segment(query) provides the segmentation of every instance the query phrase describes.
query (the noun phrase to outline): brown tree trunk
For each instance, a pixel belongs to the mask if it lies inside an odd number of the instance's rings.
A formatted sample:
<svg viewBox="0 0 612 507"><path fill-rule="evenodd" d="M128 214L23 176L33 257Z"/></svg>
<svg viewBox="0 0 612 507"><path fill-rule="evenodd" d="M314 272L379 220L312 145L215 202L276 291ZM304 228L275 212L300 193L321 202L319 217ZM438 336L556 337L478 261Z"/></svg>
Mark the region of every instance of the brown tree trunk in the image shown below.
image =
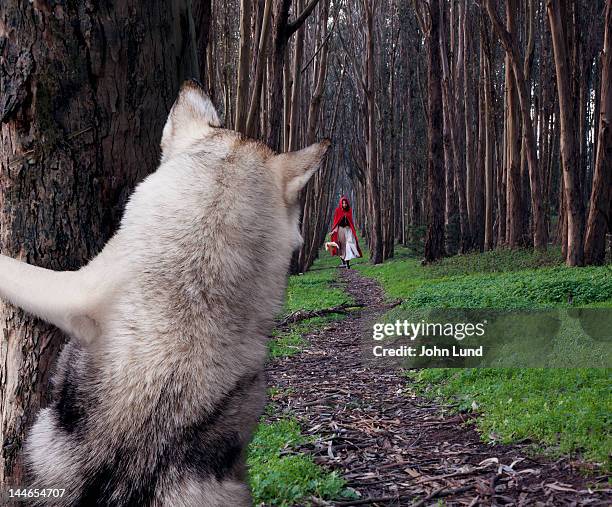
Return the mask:
<svg viewBox="0 0 612 507"><path fill-rule="evenodd" d="M585 243L585 259L587 264L602 264L605 260L605 242L606 234L610 229L609 219L612 196L612 2L608 0L606 8L604 44L601 62L602 69L601 74L600 110L597 149L595 170L593 180Z"/></svg>
<svg viewBox="0 0 612 507"><path fill-rule="evenodd" d="M430 16L429 33L427 38L428 48L428 108L429 112L428 121L428 226L425 244L425 261L430 262L435 261L444 255L444 227L445 177L442 140L442 123L443 119L442 106L442 92L439 74L440 65L439 36L440 0L431 0L429 12Z"/></svg>
<svg viewBox="0 0 612 507"><path fill-rule="evenodd" d="M473 123L472 97L474 93L474 86L470 64L474 47L471 34L471 26L470 3L466 0L464 10L463 23L461 28L463 32L464 45L463 56L463 68L464 84L463 91L464 113L465 156L466 178L466 200L470 234L469 241L467 245L468 249L472 249L476 238L475 207L475 171L474 148Z"/></svg>
<svg viewBox="0 0 612 507"><path fill-rule="evenodd" d="M76 269L98 253L115 230L127 198L135 184L156 167L159 159L159 143L166 116L183 79L199 76L193 28L190 4L187 0L138 2L132 0L110 4L68 2L51 8L49 3L4 0L0 6L0 47L4 47L0 60L0 125L0 252L33 264L58 270ZM3 446L0 470L0 484L21 485L23 470L18 455L25 433L38 409L48 402L48 382L53 360L65 338L55 329L7 305L0 306L1 337L0 362L3 366L0 389L1 435Z"/></svg>
<svg viewBox="0 0 612 507"><path fill-rule="evenodd" d="M198 62L200 73L200 79L206 90L210 93L214 76L208 74L208 47L210 35L211 17L212 9L211 0L192 0L193 19L195 26L197 53Z"/></svg>
<svg viewBox="0 0 612 507"><path fill-rule="evenodd" d="M453 146L454 146L456 162L455 168L456 190L458 194L460 227L460 250L463 254L468 251L472 242L468 212L468 208L466 186L466 176L465 153L466 147L464 141L466 138L458 133L464 133L465 125L464 114L465 116L464 101L464 68L463 64L465 47L465 43L463 25L463 19L465 15L465 2L461 1L458 5L458 37L457 52L455 62L454 84L455 104L455 119L454 128L456 141Z"/></svg>
<svg viewBox="0 0 612 507"><path fill-rule="evenodd" d="M267 50L271 20L271 12L273 0L265 0L264 10L262 16L262 23L257 53L258 57L256 63L254 83L252 89L245 129L246 135L254 137L257 129L261 99L265 89L263 85L264 81L265 71L268 60Z"/></svg>
<svg viewBox="0 0 612 507"><path fill-rule="evenodd" d="M577 119L574 114L569 77L570 70L567 40L567 24L569 20L561 14L561 0L547 0L547 9L553 44L559 103L561 134L561 152L563 168L564 192L567 226L567 250L566 263L571 266L581 266L584 261L583 236L583 205L581 197L575 128Z"/></svg>
<svg viewBox="0 0 612 507"><path fill-rule="evenodd" d="M487 128L485 110L486 79L484 73L484 38L483 27L481 25L480 29L480 43L479 58L480 76L478 90L478 128L476 169L474 181L474 217L472 230L474 238L474 245L478 250L482 251L484 247L484 235L485 215L484 211L485 187L485 137ZM482 25L483 21L481 18L480 23Z"/></svg>
<svg viewBox="0 0 612 507"><path fill-rule="evenodd" d="M506 204L507 208L506 223L506 242L509 247L514 248L521 245L521 237L524 231L521 221L523 204L522 199L520 165L520 133L518 97L516 79L512 71L511 54L507 50L505 63L506 83L506 113L507 117L505 146L506 156ZM516 13L517 5L516 0L506 0L506 28L512 37L516 37Z"/></svg>
<svg viewBox="0 0 612 507"><path fill-rule="evenodd" d="M519 53L515 38L503 26L489 0L486 0L487 11L495 29L503 45L512 70L515 85L518 91L518 96L522 121L523 136L529 170L531 190L531 203L534 225L533 244L536 249L545 249L547 245L547 238L540 184L541 178L539 174L535 135L530 113L531 107L522 65L519 59ZM521 229L520 218L522 214L520 206L515 207L514 215L512 214L509 199L508 210L509 220L512 226L510 234L509 245L517 247L520 243ZM521 201L520 177L520 161L514 158L518 153L512 149L516 143L513 135L508 139L514 143L510 144L513 175L512 184L517 177L516 184L509 192L509 196ZM507 17L513 10L512 0L507 0ZM514 24L513 15L510 15L508 26L512 28ZM509 172L508 187L511 187ZM514 165L515 160L518 166L518 171Z"/></svg>
<svg viewBox="0 0 612 507"><path fill-rule="evenodd" d="M301 80L304 40L304 28L302 27L297 31L295 40L292 79L292 83L289 120L289 134L288 151L293 151L298 149L298 120L301 115L301 103L300 99L302 92ZM302 8L304 2L300 0L297 5Z"/></svg>
<svg viewBox="0 0 612 507"><path fill-rule="evenodd" d="M289 39L294 32L299 29L317 4L319 0L311 0L301 13L293 21L289 21L289 9L291 5L291 0L273 0L272 46L271 59L271 71L269 81L270 98L267 134L267 144L273 149L279 151L281 147L281 135L283 112L283 74L285 53Z"/></svg>
<svg viewBox="0 0 612 507"><path fill-rule="evenodd" d="M484 246L486 250L492 250L494 245L493 226L493 213L494 195L493 164L494 146L495 140L493 122L493 87L491 71L491 61L490 40L488 31L486 28L486 20L483 16L483 39L482 41L484 53L484 98L485 132L484 175L485 185L485 215Z"/></svg>
<svg viewBox="0 0 612 507"><path fill-rule="evenodd" d="M369 0L363 0L366 26L366 50L365 54L366 84L365 95L367 115L366 160L366 190L368 199L368 213L371 220L370 233L370 260L374 265L383 262L383 240L378 169L376 118L376 87L374 52L374 8Z"/></svg>
<svg viewBox="0 0 612 507"><path fill-rule="evenodd" d="M329 0L323 0L321 6L320 23L321 29L320 44L325 44L320 48L315 85L309 106L308 113L306 139L306 146L315 142L322 102L327 71L328 46L324 42L326 38L329 9ZM316 188L321 178L321 174L317 174L306 186L306 197L303 207L302 216L307 218L302 221L302 235L304 239L304 244L299 253L299 268L301 272L307 268L308 259L311 257L310 252L311 248L317 249L320 245L312 241L320 232L317 227L318 206L317 202L327 197L322 188ZM319 173L324 173L328 170L327 162ZM292 104L292 116L295 105Z"/></svg>
<svg viewBox="0 0 612 507"><path fill-rule="evenodd" d="M251 0L240 0L240 38L238 64L235 119L234 126L235 130L245 133L246 127L246 123L248 112L249 80L249 73L251 46L251 23L252 5Z"/></svg>
<svg viewBox="0 0 612 507"><path fill-rule="evenodd" d="M408 176L409 222L411 227L410 236L410 241L414 243L416 240L416 227L420 225L421 221L420 204L418 184L418 180L419 168L414 156L408 156ZM416 143L416 138L414 112L412 105L414 88L409 81L408 88L406 95L408 95L406 117L408 146L414 147Z"/></svg>
<svg viewBox="0 0 612 507"><path fill-rule="evenodd" d="M521 177L521 199L522 203L520 220L523 231L521 242L522 246L527 246L533 243L533 238L530 238L530 233L529 208L527 205L529 198L535 194L529 192L531 187L528 156L529 148L526 141L528 134L525 130L524 124L521 145L520 171ZM524 51L523 66L523 72L526 90L530 90L531 82L531 70L534 57L535 45L534 31L535 9L534 0L528 0L524 6L524 21L527 43ZM543 202L543 197L540 193L537 197L538 201ZM534 120L534 124L538 125L537 116Z"/></svg>
<svg viewBox="0 0 612 507"><path fill-rule="evenodd" d="M457 160L459 151L457 144L457 137L455 115L455 111L451 104L453 93L450 80L450 71L446 47L446 30L445 7L442 3L440 15L440 54L442 69L443 128L443 142L445 166L445 249L449 254L457 252L456 221L458 210L456 204L457 198L454 186L455 177L460 168Z"/></svg>
<svg viewBox="0 0 612 507"><path fill-rule="evenodd" d="M315 142L316 138L316 134L321 108L327 72L328 50L329 46L325 42L327 34L327 28L329 9L329 0L324 0L321 6L321 35L320 40L321 50L320 50L314 89L309 106L308 113L306 139L306 144L309 145Z"/></svg>

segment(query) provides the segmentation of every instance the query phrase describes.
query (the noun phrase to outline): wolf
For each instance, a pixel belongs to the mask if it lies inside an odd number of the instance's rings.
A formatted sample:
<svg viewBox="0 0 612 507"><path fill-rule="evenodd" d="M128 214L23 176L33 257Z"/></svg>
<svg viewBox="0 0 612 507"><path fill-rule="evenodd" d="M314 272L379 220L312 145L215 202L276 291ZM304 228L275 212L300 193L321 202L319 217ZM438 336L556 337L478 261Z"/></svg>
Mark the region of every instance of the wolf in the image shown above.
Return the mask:
<svg viewBox="0 0 612 507"><path fill-rule="evenodd" d="M245 450L265 403L263 369L268 335L282 304L291 254L301 244L298 194L321 163L329 145L328 139L293 153L277 154L263 144L222 128L212 103L197 81L184 83L166 121L161 140L161 161L157 170L138 185L128 201L119 229L95 258L77 271L55 272L0 255L0 297L55 325L71 338L59 356L53 381L53 403L39 412L24 445L24 459L34 488L63 488L65 495L52 501L55 506L246 506L252 503L245 477Z"/></svg>

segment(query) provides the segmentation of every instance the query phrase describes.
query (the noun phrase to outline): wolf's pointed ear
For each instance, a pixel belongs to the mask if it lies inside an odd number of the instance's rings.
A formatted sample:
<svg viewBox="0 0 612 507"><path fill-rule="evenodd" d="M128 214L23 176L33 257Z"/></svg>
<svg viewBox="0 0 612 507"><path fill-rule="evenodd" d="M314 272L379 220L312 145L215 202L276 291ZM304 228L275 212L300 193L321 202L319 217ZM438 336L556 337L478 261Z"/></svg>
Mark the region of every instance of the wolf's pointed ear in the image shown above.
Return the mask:
<svg viewBox="0 0 612 507"><path fill-rule="evenodd" d="M281 154L273 156L270 162L278 173L281 179L285 200L290 203L294 203L297 199L299 193L320 165L331 143L326 139L318 143L313 144L303 149L298 151Z"/></svg>
<svg viewBox="0 0 612 507"><path fill-rule="evenodd" d="M166 154L177 139L190 139L201 134L210 127L217 127L221 125L218 115L210 99L199 82L193 79L184 82L180 89L178 97L171 109L163 130L161 143L162 151Z"/></svg>

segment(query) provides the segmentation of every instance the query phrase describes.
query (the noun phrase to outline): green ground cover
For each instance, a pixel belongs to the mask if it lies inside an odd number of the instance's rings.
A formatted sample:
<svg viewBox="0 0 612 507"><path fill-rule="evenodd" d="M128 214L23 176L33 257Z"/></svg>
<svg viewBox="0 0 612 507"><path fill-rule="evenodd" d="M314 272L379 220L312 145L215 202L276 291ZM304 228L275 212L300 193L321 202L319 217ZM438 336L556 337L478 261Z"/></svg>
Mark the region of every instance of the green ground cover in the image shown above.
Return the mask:
<svg viewBox="0 0 612 507"><path fill-rule="evenodd" d="M550 357L550 367L565 357L576 357L576 365L606 364L605 347L600 343L574 339L581 332L580 323L574 316L575 308L612 308L612 266L570 268L563 266L559 251L552 249L543 255L529 251L503 250L485 253L455 256L430 266L421 266L420 260L401 247L393 259L379 266L360 264L357 268L365 275L377 279L384 287L389 299L403 299L403 304L385 317L390 322L412 310L437 308L557 309L561 323ZM612 421L611 370L603 368L491 368L487 369L428 369L408 372L419 392L428 396L439 397L456 402L459 409L478 412L477 425L484 438L505 442L532 441L544 452L555 454L573 454L600 463L609 470L612 447Z"/></svg>
<svg viewBox="0 0 612 507"><path fill-rule="evenodd" d="M270 423L261 422L250 445L247 460L251 487L255 505L262 503L278 507L306 503L312 497L328 500L353 497L354 493L345 486L345 481L334 472L329 471L317 465L309 455L296 451L297 447L316 438L303 435L298 422L290 417ZM337 261L323 255L307 273L290 277L283 316L298 310L316 310L336 306L346 302L351 302L351 298L339 287L334 286ZM341 317L333 316L316 317L300 322L282 331L275 330L269 344L269 358L287 357L299 353L307 343L303 336ZM274 386L269 389L272 396L279 392Z"/></svg>
<svg viewBox="0 0 612 507"><path fill-rule="evenodd" d="M305 501L312 496L325 500L351 497L351 491L345 487L345 481L334 472L330 472L317 465L310 456L292 450L292 449L313 439L302 434L298 423L293 419L282 419L271 424L261 423L249 448L247 463L248 462L250 482L255 504L263 503L277 507L288 506Z"/></svg>

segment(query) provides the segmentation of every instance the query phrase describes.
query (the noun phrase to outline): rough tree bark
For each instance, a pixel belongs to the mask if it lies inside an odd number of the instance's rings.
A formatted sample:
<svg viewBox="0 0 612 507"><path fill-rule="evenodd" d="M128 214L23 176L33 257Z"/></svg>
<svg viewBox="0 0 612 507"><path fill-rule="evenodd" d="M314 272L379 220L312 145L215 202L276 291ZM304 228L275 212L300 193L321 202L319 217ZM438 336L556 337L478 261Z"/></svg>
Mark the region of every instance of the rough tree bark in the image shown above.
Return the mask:
<svg viewBox="0 0 612 507"><path fill-rule="evenodd" d="M240 40L239 49L236 100L235 118L234 125L235 130L245 133L246 129L246 124L248 112L247 105L249 93L249 71L251 47L251 26L252 5L251 0L240 0Z"/></svg>
<svg viewBox="0 0 612 507"><path fill-rule="evenodd" d="M481 18L479 24L480 39L479 58L480 76L478 88L478 107L477 105L478 116L477 157L474 190L474 218L473 222L474 246L481 252L484 247L484 229L483 225L485 221L484 205L485 195L485 185L482 184L485 182L485 133L487 129L485 110L485 105L486 81L484 73L484 44L483 21Z"/></svg>
<svg viewBox="0 0 612 507"><path fill-rule="evenodd" d="M612 2L608 0L606 8L604 44L601 60L602 67L601 80L599 123L596 162L591 195L585 242L585 259L587 264L602 264L605 260L605 242L606 234L610 229L609 219L612 196Z"/></svg>
<svg viewBox="0 0 612 507"><path fill-rule="evenodd" d="M510 51L506 51L505 64L506 122L505 126L506 132L505 142L506 166L506 204L507 208L506 219L506 242L509 247L518 247L521 243L521 237L524 231L520 219L522 215L522 199L520 171L520 135L519 112L516 79L512 71L511 56ZM506 0L506 29L512 36L516 36L516 0Z"/></svg>
<svg viewBox="0 0 612 507"><path fill-rule="evenodd" d="M478 225L475 220L475 170L474 149L473 118L472 97L474 93L474 83L470 65L475 46L471 32L472 27L471 24L470 3L466 0L465 3L461 30L463 31L464 48L463 53L463 76L464 82L463 91L464 113L464 121L463 130L465 141L466 192L466 198L470 235L469 241L467 245L468 250L472 250L477 234L476 228Z"/></svg>
<svg viewBox="0 0 612 507"><path fill-rule="evenodd" d="M4 0L0 5L0 252L43 267L55 269L77 269L98 252L115 229L128 196L135 184L156 167L159 159L159 143L164 122L182 80L199 75L190 3L186 0L141 2L133 0L121 2L67 2L57 3ZM1 441L0 484L20 485L24 473L18 454L26 431L38 409L49 401L47 390L51 363L65 339L57 330L6 305L0 305L0 362L3 366L0 378Z"/></svg>
<svg viewBox="0 0 612 507"><path fill-rule="evenodd" d="M301 103L300 99L302 95L303 91L301 83L303 54L304 46L304 26L297 31L294 43L294 52L292 78L291 97L289 109L289 132L288 151L293 151L298 149L299 141L298 128L299 120L301 116ZM297 4L300 9L303 8L303 0L298 0Z"/></svg>
<svg viewBox="0 0 612 507"><path fill-rule="evenodd" d="M212 0L192 0L193 17L195 28L197 55L201 81L208 93L212 96L212 82L215 76L209 75L208 69L212 68L208 56L208 50L210 34L212 7Z"/></svg>

